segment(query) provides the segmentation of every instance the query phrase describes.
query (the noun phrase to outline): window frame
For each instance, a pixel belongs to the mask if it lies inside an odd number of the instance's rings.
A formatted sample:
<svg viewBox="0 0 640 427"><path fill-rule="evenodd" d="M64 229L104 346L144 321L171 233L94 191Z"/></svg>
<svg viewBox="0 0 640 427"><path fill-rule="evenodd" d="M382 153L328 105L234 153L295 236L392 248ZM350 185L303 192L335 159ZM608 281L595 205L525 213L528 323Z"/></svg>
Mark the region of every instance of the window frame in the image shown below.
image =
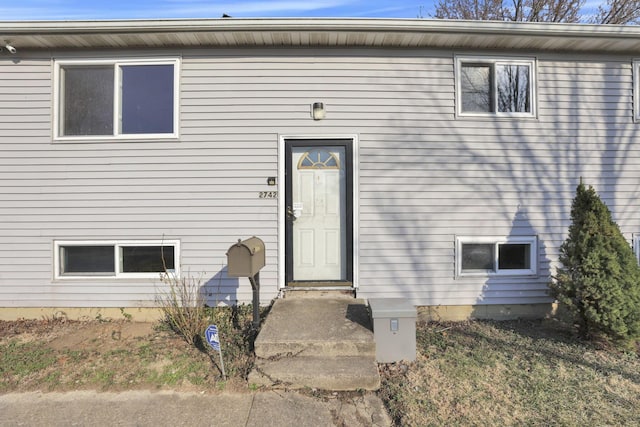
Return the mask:
<svg viewBox="0 0 640 427"><path fill-rule="evenodd" d="M537 59L534 57L495 57L464 55L455 55L455 91L456 113L457 117L489 117L533 119L537 119ZM520 66L528 66L530 70L530 112L501 112L497 109L498 91L496 65ZM461 74L464 63L475 65L487 65L491 66L492 74L490 83L491 87L492 106L493 110L488 112L462 111L462 81Z"/></svg>
<svg viewBox="0 0 640 427"><path fill-rule="evenodd" d="M162 139L177 139L179 135L179 124L180 110L179 89L181 61L180 57L165 57L161 58L109 59L54 59L53 91L53 141L104 141ZM127 134L121 131L122 70L121 66L143 66L146 65L173 65L173 133L149 133ZM63 88L63 68L69 66L106 66L108 65L114 66L114 80L113 84L114 94L113 119L113 135L62 135L64 116L62 105L64 101Z"/></svg>
<svg viewBox="0 0 640 427"><path fill-rule="evenodd" d="M455 241L455 251L456 277L479 276L497 276L501 277L510 276L536 276L538 268L538 251L537 236L509 236L505 237L487 236L456 236ZM474 270L462 271L462 249L464 244L494 244L494 270ZM530 250L529 254L530 260L530 269L499 269L499 246L503 244L526 244L530 245Z"/></svg>
<svg viewBox="0 0 640 427"><path fill-rule="evenodd" d="M139 279L158 279L163 272L126 273L122 271L123 269L121 253L121 248L135 246L139 247L144 246L161 246L165 247L170 246L174 246L174 269L168 271L177 276L180 276L180 240L89 240L85 241L81 240L56 240L54 243L54 280L88 280ZM64 274L61 272L62 262L62 256L61 251L64 246L78 246L82 247L91 246L114 246L114 274Z"/></svg>
<svg viewBox="0 0 640 427"><path fill-rule="evenodd" d="M640 59L634 59L632 62L633 93L633 106L634 112L633 114L634 122L639 123L640 121Z"/></svg>

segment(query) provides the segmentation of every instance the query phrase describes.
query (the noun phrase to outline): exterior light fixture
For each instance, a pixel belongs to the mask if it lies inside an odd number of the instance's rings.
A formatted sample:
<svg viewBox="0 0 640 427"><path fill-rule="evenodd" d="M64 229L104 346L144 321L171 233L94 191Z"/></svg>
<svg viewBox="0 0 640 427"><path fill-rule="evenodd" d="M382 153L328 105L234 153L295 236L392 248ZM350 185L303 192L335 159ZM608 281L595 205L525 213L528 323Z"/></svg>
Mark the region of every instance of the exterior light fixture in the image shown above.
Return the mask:
<svg viewBox="0 0 640 427"><path fill-rule="evenodd" d="M17 51L15 47L11 45L7 42L4 43L6 43L4 47L5 47L6 50L12 54L16 54Z"/></svg>
<svg viewBox="0 0 640 427"><path fill-rule="evenodd" d="M325 118L326 113L323 102L314 102L312 106L312 115L313 119L317 121Z"/></svg>

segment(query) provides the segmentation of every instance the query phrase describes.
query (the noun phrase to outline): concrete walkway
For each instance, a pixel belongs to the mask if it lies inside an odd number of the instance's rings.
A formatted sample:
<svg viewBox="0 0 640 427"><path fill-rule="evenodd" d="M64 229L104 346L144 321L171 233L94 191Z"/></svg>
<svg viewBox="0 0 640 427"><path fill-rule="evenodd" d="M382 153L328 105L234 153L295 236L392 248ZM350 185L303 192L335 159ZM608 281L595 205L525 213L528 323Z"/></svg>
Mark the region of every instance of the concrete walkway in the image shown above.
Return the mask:
<svg viewBox="0 0 640 427"><path fill-rule="evenodd" d="M316 398L289 391L275 391L238 394L209 394L141 391L129 391L121 393L102 393L82 391L65 393L25 393L0 395L0 426L141 426L259 426L263 427L280 426L391 426L391 421L380 399L373 394L356 395L345 397Z"/></svg>

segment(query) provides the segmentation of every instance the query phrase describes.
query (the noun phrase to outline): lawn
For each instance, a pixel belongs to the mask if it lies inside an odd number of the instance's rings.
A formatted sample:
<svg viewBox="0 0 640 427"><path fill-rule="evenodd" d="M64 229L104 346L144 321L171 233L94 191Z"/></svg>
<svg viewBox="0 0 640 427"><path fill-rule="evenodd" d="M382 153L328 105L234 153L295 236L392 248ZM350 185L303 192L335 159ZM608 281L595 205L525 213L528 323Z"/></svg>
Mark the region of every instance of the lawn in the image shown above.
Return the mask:
<svg viewBox="0 0 640 427"><path fill-rule="evenodd" d="M175 332L169 329L165 323L143 324L120 319L92 319L84 321L70 321L65 318L0 322L0 393L24 391L62 391L84 389L104 391L118 391L134 389L167 389L181 391L194 391L247 390L246 378L253 364L253 340L256 333L251 329L252 313L251 306L240 306L232 308L209 309L207 323L218 325L227 379L222 377L219 354L201 343L198 347L189 344ZM263 315L269 309L264 307Z"/></svg>
<svg viewBox="0 0 640 427"><path fill-rule="evenodd" d="M383 385L380 393L396 423L403 426L478 425L598 426L603 425L640 425L640 361L637 352L623 352L601 345L597 346L577 340L569 327L555 320L534 321L433 323L419 324L417 334L418 358L413 364L391 364L383 366Z"/></svg>
<svg viewBox="0 0 640 427"><path fill-rule="evenodd" d="M569 326L554 320L497 322L479 321L449 323L419 323L417 329L418 356L416 362L380 365L383 388L378 392L398 426L500 425L571 426L640 425L640 359L637 351L624 352L608 346L583 342L577 339ZM0 322L0 394L15 391L61 391L83 389L114 391L133 389L162 389L209 392L228 391L246 392L252 390L246 379L254 361L251 322L251 306L242 306L235 309L211 309L209 322L218 324L228 378L223 380L218 364L219 357L210 350L189 345L174 332L161 325L143 325L121 320L94 319L84 322L72 322L64 319L10 322Z"/></svg>

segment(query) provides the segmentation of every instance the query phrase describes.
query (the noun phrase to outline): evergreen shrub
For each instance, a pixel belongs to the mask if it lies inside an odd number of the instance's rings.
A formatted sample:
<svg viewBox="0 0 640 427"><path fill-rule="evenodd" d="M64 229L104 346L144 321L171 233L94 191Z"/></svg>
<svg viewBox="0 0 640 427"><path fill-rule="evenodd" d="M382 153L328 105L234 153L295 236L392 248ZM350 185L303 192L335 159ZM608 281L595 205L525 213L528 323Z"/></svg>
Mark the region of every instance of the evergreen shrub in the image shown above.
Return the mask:
<svg viewBox="0 0 640 427"><path fill-rule="evenodd" d="M560 249L560 260L562 264L550 285L551 293L573 315L582 336L589 338L604 335L612 340L627 342L640 336L640 268L630 246L622 234L618 226L612 219L611 213L590 185L587 189L581 181L572 204L571 219L568 236Z"/></svg>

